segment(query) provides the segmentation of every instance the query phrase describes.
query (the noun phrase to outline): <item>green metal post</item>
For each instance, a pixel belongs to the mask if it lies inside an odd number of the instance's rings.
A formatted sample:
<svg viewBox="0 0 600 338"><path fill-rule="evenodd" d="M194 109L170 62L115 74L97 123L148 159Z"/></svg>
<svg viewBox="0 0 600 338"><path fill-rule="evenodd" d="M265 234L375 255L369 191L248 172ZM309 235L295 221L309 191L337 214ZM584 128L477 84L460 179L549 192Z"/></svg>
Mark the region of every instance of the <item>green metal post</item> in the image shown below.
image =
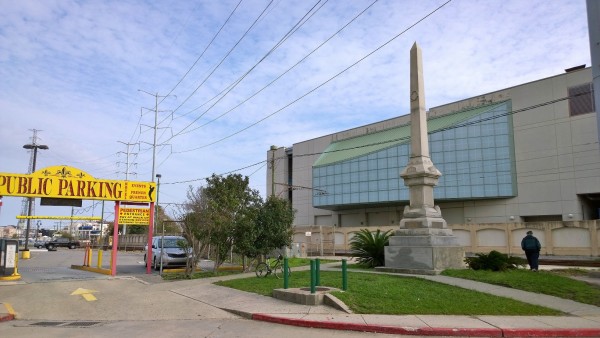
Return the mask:
<svg viewBox="0 0 600 338"><path fill-rule="evenodd" d="M316 267L315 266L316 274L315 285L318 286L320 286L320 260L318 257L315 261Z"/></svg>
<svg viewBox="0 0 600 338"><path fill-rule="evenodd" d="M346 259L342 259L342 288L345 292L346 291L348 287L347 272L347 263Z"/></svg>
<svg viewBox="0 0 600 338"><path fill-rule="evenodd" d="M286 257L284 257L283 264L283 273L284 279L283 277L284 285L284 289L288 289L289 287L289 281L288 268L289 270L288 262L288 258Z"/></svg>
<svg viewBox="0 0 600 338"><path fill-rule="evenodd" d="M310 288L311 294L314 294L316 291L316 287L315 282L316 278L315 267L316 265L315 260L311 260L310 263Z"/></svg>

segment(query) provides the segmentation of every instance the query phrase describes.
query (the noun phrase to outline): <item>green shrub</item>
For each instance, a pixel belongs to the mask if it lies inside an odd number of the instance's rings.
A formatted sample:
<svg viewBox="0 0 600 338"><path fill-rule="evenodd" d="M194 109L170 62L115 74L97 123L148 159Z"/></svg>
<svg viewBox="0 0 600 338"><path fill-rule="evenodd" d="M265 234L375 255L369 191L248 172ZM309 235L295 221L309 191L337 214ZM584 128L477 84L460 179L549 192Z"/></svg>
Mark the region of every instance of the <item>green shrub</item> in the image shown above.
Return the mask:
<svg viewBox="0 0 600 338"><path fill-rule="evenodd" d="M470 269L477 270L506 271L506 270L519 268L517 267L521 266L525 266L528 262L524 259L519 257L509 256L494 250L487 254L481 254L483 253L476 254L476 257L470 257L464 258Z"/></svg>
<svg viewBox="0 0 600 338"><path fill-rule="evenodd" d="M383 266L385 261L384 252L384 247L389 244L389 238L391 235L391 230L383 232L379 229L374 233L373 233L367 229L362 229L350 240L351 253L353 257L357 258L359 264L371 267Z"/></svg>

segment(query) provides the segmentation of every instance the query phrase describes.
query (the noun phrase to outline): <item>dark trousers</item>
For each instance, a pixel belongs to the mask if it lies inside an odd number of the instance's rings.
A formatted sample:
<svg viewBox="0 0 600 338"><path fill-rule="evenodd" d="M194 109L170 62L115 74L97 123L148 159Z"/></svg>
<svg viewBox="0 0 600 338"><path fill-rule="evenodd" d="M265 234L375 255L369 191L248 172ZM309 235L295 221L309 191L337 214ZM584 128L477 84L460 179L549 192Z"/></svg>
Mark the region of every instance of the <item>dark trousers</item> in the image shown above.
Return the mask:
<svg viewBox="0 0 600 338"><path fill-rule="evenodd" d="M539 251L534 251L526 250L525 252L530 269L534 270L538 270L538 263L539 255Z"/></svg>

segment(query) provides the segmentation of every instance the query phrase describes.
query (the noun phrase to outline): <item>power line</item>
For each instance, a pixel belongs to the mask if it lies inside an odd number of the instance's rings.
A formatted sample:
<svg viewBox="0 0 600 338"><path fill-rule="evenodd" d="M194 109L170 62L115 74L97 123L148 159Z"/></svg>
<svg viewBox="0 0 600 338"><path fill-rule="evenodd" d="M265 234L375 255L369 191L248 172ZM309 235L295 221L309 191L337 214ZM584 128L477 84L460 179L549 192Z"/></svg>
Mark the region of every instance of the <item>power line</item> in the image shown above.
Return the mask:
<svg viewBox="0 0 600 338"><path fill-rule="evenodd" d="M322 87L369 57L396 39L415 26L429 17L453 0L449 0L444 3L396 35L383 44L378 47L338 73L328 79L324 82L305 93L287 104L268 115L257 121L229 135L217 140L199 147L177 152L175 153L183 153L197 150L208 147L223 141L243 132L255 126L269 118L291 106Z"/></svg>

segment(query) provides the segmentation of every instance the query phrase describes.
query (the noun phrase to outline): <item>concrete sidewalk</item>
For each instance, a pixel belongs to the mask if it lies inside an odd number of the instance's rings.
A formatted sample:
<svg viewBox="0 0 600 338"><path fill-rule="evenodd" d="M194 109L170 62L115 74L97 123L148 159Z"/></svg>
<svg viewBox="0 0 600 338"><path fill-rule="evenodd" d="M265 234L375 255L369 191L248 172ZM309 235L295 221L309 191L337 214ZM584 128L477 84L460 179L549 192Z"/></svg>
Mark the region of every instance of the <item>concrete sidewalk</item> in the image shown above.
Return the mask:
<svg viewBox="0 0 600 338"><path fill-rule="evenodd" d="M355 314L343 310L321 305L313 306L297 304L255 294L219 286L212 284L216 281L248 277L253 277L255 273L248 273L170 283L162 283L144 282L152 288L142 292L152 292L167 291L184 297L178 299L186 299L186 307L194 307L194 302L210 305L207 309L215 307L249 319L296 326L407 335L434 336L514 337L600 337L600 308L550 296L535 294L513 289L444 276L429 276L407 275L510 298L559 310L568 315L562 316L455 316L433 315L387 315ZM14 311L0 302L0 321L14 319ZM338 269L339 263L321 264L322 270ZM303 270L309 267L295 268L295 270ZM161 278L156 275L147 275L153 278ZM600 283L600 279L592 279Z"/></svg>
<svg viewBox="0 0 600 338"><path fill-rule="evenodd" d="M301 305L242 291L226 288L211 284L215 279L205 281L198 285L172 290L173 292L231 312L249 319L307 327L408 335L447 336L502 337L600 337L600 307L580 303L555 297L521 291L514 289L461 279L443 276L423 276L409 275L438 282L514 299L528 303L535 304L562 311L569 315L560 317L550 316L455 316L433 315L387 315L355 314L325 306L317 306ZM240 278L240 275L218 277L217 280ZM321 266L323 270L332 269L326 264Z"/></svg>

